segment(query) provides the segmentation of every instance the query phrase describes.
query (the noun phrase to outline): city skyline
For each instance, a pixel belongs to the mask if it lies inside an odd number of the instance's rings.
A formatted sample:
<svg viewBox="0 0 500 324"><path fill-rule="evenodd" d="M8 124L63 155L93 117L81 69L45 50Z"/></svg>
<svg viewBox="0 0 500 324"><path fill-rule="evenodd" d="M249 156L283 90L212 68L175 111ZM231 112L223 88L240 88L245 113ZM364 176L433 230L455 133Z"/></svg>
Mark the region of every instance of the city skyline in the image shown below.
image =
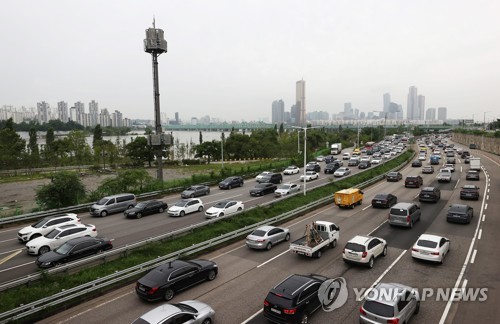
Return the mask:
<svg viewBox="0 0 500 324"><path fill-rule="evenodd" d="M408 87L415 85L425 97L425 107L447 107L448 119L473 119L472 110L477 110L476 117L487 111L486 119L499 118L495 104L500 96L495 89L500 77L500 48L496 45L500 30L495 13L500 11L500 4L492 0L471 3L446 0L437 3L429 0L413 3L390 0L374 3L369 1L345 2L255 1L238 2L218 0L212 2L148 1L144 3L123 2L117 12L114 4L95 1L50 2L40 3L21 0L6 4L0 16L3 29L15 31L2 33L0 39L4 45L0 57L4 63L1 84L0 106L36 107L36 103L44 101L55 107L64 98L87 103L94 99L111 111L118 110L131 119L154 118L151 63L149 55L142 48L146 29L151 27L154 14L157 28L164 29L169 51L159 57L161 105L161 112L172 119L178 111L184 121L208 115L215 119L231 121L271 121L269 104L281 97L287 110L297 101L293 83L300 79L307 80L307 106L305 112L322 111L332 114L342 111L344 103L349 102L361 112L395 110L397 106L388 107L380 98L386 92L392 97L388 103L395 103L406 113Z"/></svg>

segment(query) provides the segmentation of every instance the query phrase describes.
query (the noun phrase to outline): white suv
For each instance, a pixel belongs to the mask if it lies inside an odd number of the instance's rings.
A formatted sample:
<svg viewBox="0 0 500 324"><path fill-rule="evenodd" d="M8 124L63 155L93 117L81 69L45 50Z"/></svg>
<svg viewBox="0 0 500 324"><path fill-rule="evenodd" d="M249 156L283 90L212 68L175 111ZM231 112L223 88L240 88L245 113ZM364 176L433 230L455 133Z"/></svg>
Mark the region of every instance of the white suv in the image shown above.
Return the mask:
<svg viewBox="0 0 500 324"><path fill-rule="evenodd" d="M76 238L87 236L93 237L97 237L97 232L95 226L91 224L70 224L57 227L50 232L46 236L39 237L30 241L26 245L28 254L39 255L43 254L60 246L64 243L71 239Z"/></svg>
<svg viewBox="0 0 500 324"><path fill-rule="evenodd" d="M73 224L80 224L80 219L77 214L71 213L67 213L62 215L45 217L34 224L23 228L18 232L18 240L22 242L27 242L38 237L43 236L49 233L50 231L59 226Z"/></svg>
<svg viewBox="0 0 500 324"><path fill-rule="evenodd" d="M344 262L349 263L354 263L366 265L370 268L372 268L374 263L374 259L380 256L385 256L387 253L387 243L384 239L376 237L368 236L364 236L358 235L348 241L343 251L343 258Z"/></svg>

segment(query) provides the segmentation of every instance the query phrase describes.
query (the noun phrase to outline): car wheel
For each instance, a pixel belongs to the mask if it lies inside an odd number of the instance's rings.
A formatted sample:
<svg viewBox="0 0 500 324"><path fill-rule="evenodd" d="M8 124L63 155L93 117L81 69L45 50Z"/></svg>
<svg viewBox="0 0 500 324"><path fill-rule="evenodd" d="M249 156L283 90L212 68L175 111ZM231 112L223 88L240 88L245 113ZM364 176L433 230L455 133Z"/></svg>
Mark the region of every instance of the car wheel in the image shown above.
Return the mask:
<svg viewBox="0 0 500 324"><path fill-rule="evenodd" d="M47 246L42 246L39 250L38 252L40 256L41 255L42 255L50 251L50 248Z"/></svg>
<svg viewBox="0 0 500 324"><path fill-rule="evenodd" d="M270 241L266 246L266 250L271 250L272 248L272 244Z"/></svg>
<svg viewBox="0 0 500 324"><path fill-rule="evenodd" d="M289 241L290 239L290 235L288 232L285 237L285 241Z"/></svg>
<svg viewBox="0 0 500 324"><path fill-rule="evenodd" d="M413 221L411 221L409 225L410 229L413 228Z"/></svg>
<svg viewBox="0 0 500 324"><path fill-rule="evenodd" d="M102 217L106 217L108 215L107 211L101 211L100 216Z"/></svg>
<svg viewBox="0 0 500 324"><path fill-rule="evenodd" d="M194 198L195 196L196 195L192 194L188 197L190 198Z"/></svg>
<svg viewBox="0 0 500 324"><path fill-rule="evenodd" d="M212 322L210 318L205 319L202 323L203 324L211 324Z"/></svg>
<svg viewBox="0 0 500 324"><path fill-rule="evenodd" d="M446 258L446 253L443 253L442 257L439 262L441 264L445 263L444 262L445 256Z"/></svg>
<svg viewBox="0 0 500 324"><path fill-rule="evenodd" d="M228 188L229 190L233 188L232 187L231 185L228 185Z"/></svg>
<svg viewBox="0 0 500 324"><path fill-rule="evenodd" d="M139 219L143 216L142 215L141 213L137 213L136 218Z"/></svg>
<svg viewBox="0 0 500 324"><path fill-rule="evenodd" d="M239 212L241 212L243 210L240 206L237 210Z"/></svg>
<svg viewBox="0 0 500 324"><path fill-rule="evenodd" d="M210 193L210 189L208 189L205 194L206 195L208 195Z"/></svg>
<svg viewBox="0 0 500 324"><path fill-rule="evenodd" d="M414 313L414 314L418 314L419 312L420 305L420 301L417 301L416 307Z"/></svg>
<svg viewBox="0 0 500 324"><path fill-rule="evenodd" d="M330 243L330 247L333 248L335 248L337 244L337 242L338 241L334 240Z"/></svg>
<svg viewBox="0 0 500 324"><path fill-rule="evenodd" d="M369 261L368 266L369 268L373 268L374 263L374 259L372 256Z"/></svg>
<svg viewBox="0 0 500 324"><path fill-rule="evenodd" d="M320 249L318 252L317 250L316 256L318 259L321 258L322 254L322 252Z"/></svg>
<svg viewBox="0 0 500 324"><path fill-rule="evenodd" d="M29 239L29 241L39 237L42 235L40 234L33 234Z"/></svg>
<svg viewBox="0 0 500 324"><path fill-rule="evenodd" d="M184 211L181 211L179 215L182 217L186 214L185 213Z"/></svg>
<svg viewBox="0 0 500 324"><path fill-rule="evenodd" d="M168 287L164 294L163 298L165 301L169 301L174 297L175 293L173 289L169 288Z"/></svg>
<svg viewBox="0 0 500 324"><path fill-rule="evenodd" d="M383 253L382 251L382 256L386 256L387 254L387 246L388 245L384 246Z"/></svg>
<svg viewBox="0 0 500 324"><path fill-rule="evenodd" d="M304 313L301 318L301 319L300 323L303 324L307 324L308 322L308 317L306 313Z"/></svg>
<svg viewBox="0 0 500 324"><path fill-rule="evenodd" d="M208 274L207 279L209 281L211 281L215 279L217 275L217 274L215 270L211 270Z"/></svg>
<svg viewBox="0 0 500 324"><path fill-rule="evenodd" d="M198 211L201 212L203 211L203 206L199 206Z"/></svg>
<svg viewBox="0 0 500 324"><path fill-rule="evenodd" d="M160 208L159 209L159 213L163 213L164 212L164 208L162 207Z"/></svg>

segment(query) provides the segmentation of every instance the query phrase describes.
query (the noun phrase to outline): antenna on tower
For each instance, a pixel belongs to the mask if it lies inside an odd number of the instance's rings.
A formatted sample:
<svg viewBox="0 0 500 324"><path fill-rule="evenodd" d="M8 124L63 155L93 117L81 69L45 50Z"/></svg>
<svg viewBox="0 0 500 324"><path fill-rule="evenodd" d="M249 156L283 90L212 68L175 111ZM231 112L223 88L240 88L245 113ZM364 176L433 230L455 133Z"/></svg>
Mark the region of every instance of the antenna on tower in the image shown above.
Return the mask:
<svg viewBox="0 0 500 324"><path fill-rule="evenodd" d="M153 14L153 27L155 30L155 17Z"/></svg>

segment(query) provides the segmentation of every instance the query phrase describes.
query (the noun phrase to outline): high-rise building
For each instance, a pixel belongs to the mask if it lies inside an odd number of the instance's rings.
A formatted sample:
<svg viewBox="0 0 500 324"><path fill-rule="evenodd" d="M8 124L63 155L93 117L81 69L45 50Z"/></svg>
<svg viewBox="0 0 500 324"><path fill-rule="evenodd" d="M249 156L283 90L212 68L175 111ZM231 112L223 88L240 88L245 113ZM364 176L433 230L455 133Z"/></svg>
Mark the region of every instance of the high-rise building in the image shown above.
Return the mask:
<svg viewBox="0 0 500 324"><path fill-rule="evenodd" d="M434 108L428 108L426 111L425 120L428 121L432 121L436 120L436 109Z"/></svg>
<svg viewBox="0 0 500 324"><path fill-rule="evenodd" d="M285 122L284 118L285 106L284 102L281 98L280 100L274 100L272 103L272 117L271 122L274 124L280 124Z"/></svg>
<svg viewBox="0 0 500 324"><path fill-rule="evenodd" d="M354 111L351 103L344 103L344 107L343 116L344 119L354 119Z"/></svg>
<svg viewBox="0 0 500 324"><path fill-rule="evenodd" d="M438 117L437 119L444 122L445 121L447 120L447 108L445 107L440 107L439 106L438 111L437 115Z"/></svg>
<svg viewBox="0 0 500 324"><path fill-rule="evenodd" d="M75 112L75 118L77 119L72 119L77 123L82 124L82 119L83 115L85 112L84 103L83 103L79 101L74 104Z"/></svg>
<svg viewBox="0 0 500 324"><path fill-rule="evenodd" d="M295 104L291 106L290 111L290 115L291 123L295 125L299 125L298 122L297 115L298 117L298 109L296 104Z"/></svg>
<svg viewBox="0 0 500 324"><path fill-rule="evenodd" d="M301 126L306 126L306 113L305 92L305 80L301 80L296 82L296 108L297 110L296 125Z"/></svg>
<svg viewBox="0 0 500 324"><path fill-rule="evenodd" d="M62 101L61 101L57 103L57 113L58 119L65 123L68 122L69 118L68 104L66 102Z"/></svg>
<svg viewBox="0 0 500 324"><path fill-rule="evenodd" d="M95 100L92 100L89 104L89 118L88 116L89 122L89 126L94 127L98 124L99 117L99 113L98 104Z"/></svg>
<svg viewBox="0 0 500 324"><path fill-rule="evenodd" d="M383 111L385 112L389 112L391 101L391 97L389 93L385 93L384 95L383 93Z"/></svg>
<svg viewBox="0 0 500 324"><path fill-rule="evenodd" d="M179 113L177 112L175 112L175 122L178 126L180 124Z"/></svg>
<svg viewBox="0 0 500 324"><path fill-rule="evenodd" d="M410 120L416 120L418 107L418 102L417 89L415 86L411 86L409 89L408 97L407 102L407 119Z"/></svg>
<svg viewBox="0 0 500 324"><path fill-rule="evenodd" d="M37 118L39 122L43 124L48 122L49 118L50 105L44 101L37 103Z"/></svg>
<svg viewBox="0 0 500 324"><path fill-rule="evenodd" d="M421 95L418 95L418 100L417 98L418 106L417 115L415 119L418 120L424 120L425 104L425 96Z"/></svg>

